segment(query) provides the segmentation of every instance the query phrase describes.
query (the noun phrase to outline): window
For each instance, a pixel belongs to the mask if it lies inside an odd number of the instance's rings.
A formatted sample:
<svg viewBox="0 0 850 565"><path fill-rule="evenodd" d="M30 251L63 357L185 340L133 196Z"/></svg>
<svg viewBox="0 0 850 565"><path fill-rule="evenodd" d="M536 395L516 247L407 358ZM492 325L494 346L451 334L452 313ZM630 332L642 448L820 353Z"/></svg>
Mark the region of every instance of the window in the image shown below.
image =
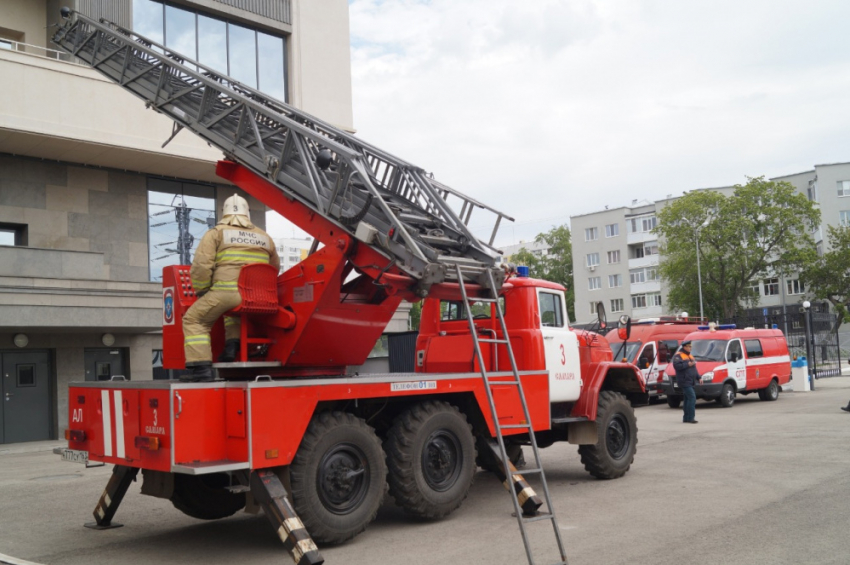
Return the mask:
<svg viewBox="0 0 850 565"><path fill-rule="evenodd" d="M814 181L809 181L807 189L807 198L811 201L817 202L817 181L813 180Z"/></svg>
<svg viewBox="0 0 850 565"><path fill-rule="evenodd" d="M607 251L607 260L608 264L615 264L620 262L620 250L616 250L612 251Z"/></svg>
<svg viewBox="0 0 850 565"><path fill-rule="evenodd" d="M541 324L545 327L563 327L564 325L561 295L547 292L538 292L541 317Z"/></svg>
<svg viewBox="0 0 850 565"><path fill-rule="evenodd" d="M587 266L590 267L594 267L598 265L599 265L599 253L591 253L586 255Z"/></svg>
<svg viewBox="0 0 850 565"><path fill-rule="evenodd" d="M767 296L779 295L780 291L779 282L779 278L773 278L769 279L764 279L764 295Z"/></svg>
<svg viewBox="0 0 850 565"><path fill-rule="evenodd" d="M664 363L669 362L678 347L678 340L663 340L658 342L659 348L659 362Z"/></svg>
<svg viewBox="0 0 850 565"><path fill-rule="evenodd" d="M621 274L617 274L608 276L609 288L617 288L622 286L623 279Z"/></svg>
<svg viewBox="0 0 850 565"><path fill-rule="evenodd" d="M754 281L748 287L750 291L757 295L760 294L760 285L759 281Z"/></svg>
<svg viewBox="0 0 850 565"><path fill-rule="evenodd" d="M657 281L659 280L658 269L654 267L650 268L645 269L646 275L646 280L649 281Z"/></svg>
<svg viewBox="0 0 850 565"><path fill-rule="evenodd" d="M300 257L299 256L295 256L291 255L288 258L289 262L296 262L300 261Z"/></svg>
<svg viewBox="0 0 850 565"><path fill-rule="evenodd" d="M35 364L16 364L17 380L16 387L36 387L36 375Z"/></svg>
<svg viewBox="0 0 850 565"><path fill-rule="evenodd" d="M639 295L631 295L632 308L644 308L647 306L646 295L643 294Z"/></svg>
<svg viewBox="0 0 850 565"><path fill-rule="evenodd" d="M279 100L286 101L285 56L285 39L255 29L209 16L199 12L153 0L133 0L133 14L134 30L221 73L226 74L245 84Z"/></svg>
<svg viewBox="0 0 850 565"><path fill-rule="evenodd" d="M177 264L190 265L195 251L204 233L215 225L215 188L211 186L154 178L148 178L148 189L149 275L151 281L162 281L162 267Z"/></svg>
<svg viewBox="0 0 850 565"><path fill-rule="evenodd" d="M0 49L12 50L13 44L9 41L1 39L0 40Z"/></svg>
<svg viewBox="0 0 850 565"><path fill-rule="evenodd" d="M440 319L443 321L467 320L466 311L462 301L441 301L440 306L441 315ZM491 317L491 304L483 302L473 302L471 306L471 311L474 318L482 319ZM499 297L499 303L505 316L505 307L504 297Z"/></svg>
<svg viewBox="0 0 850 565"><path fill-rule="evenodd" d="M660 293L650 293L646 295L647 301L647 305L651 307L652 306L662 306L662 298Z"/></svg>
<svg viewBox="0 0 850 565"><path fill-rule="evenodd" d="M624 311L624 300L620 298L621 299L611 299L610 303L611 305L611 313L615 313Z"/></svg>
<svg viewBox="0 0 850 565"><path fill-rule="evenodd" d="M640 354L638 360L638 367L642 369L648 368L654 364L656 359L655 344L653 343L648 343L643 349Z"/></svg>
<svg viewBox="0 0 850 565"><path fill-rule="evenodd" d="M653 230L656 226L657 221L655 215L651 216L646 216L634 218L631 218L626 221L628 230L629 233L648 232Z"/></svg>
<svg viewBox="0 0 850 565"><path fill-rule="evenodd" d="M844 210L839 212L839 224L842 226L850 226L850 210Z"/></svg>
<svg viewBox="0 0 850 565"><path fill-rule="evenodd" d="M590 228L585 228L585 241L593 241L598 239L598 227L594 227Z"/></svg>
<svg viewBox="0 0 850 565"><path fill-rule="evenodd" d="M606 232L606 237L614 237L619 235L619 224L615 223L613 224L609 224L605 226Z"/></svg>
<svg viewBox="0 0 850 565"><path fill-rule="evenodd" d="M839 197L850 196L850 181L846 180L842 181L837 181L837 194Z"/></svg>
<svg viewBox="0 0 850 565"><path fill-rule="evenodd" d="M596 290L601 288L601 277L597 276L595 277L589 277L588 282L589 280L589 290Z"/></svg>
<svg viewBox="0 0 850 565"><path fill-rule="evenodd" d="M649 216L651 217L642 218L641 222L642 230L640 231L647 232L652 231L656 226L656 216Z"/></svg>
<svg viewBox="0 0 850 565"><path fill-rule="evenodd" d="M598 302L594 301L590 302L590 314L595 316L597 313L597 308Z"/></svg>
<svg viewBox="0 0 850 565"><path fill-rule="evenodd" d="M645 255L645 249L642 245L641 247L634 247L633 250L633 254L632 258L643 258Z"/></svg>
<svg viewBox="0 0 850 565"><path fill-rule="evenodd" d="M741 344L739 340L734 340L729 343L726 355L726 361L731 361L735 359L739 360L743 358L743 353Z"/></svg>
<svg viewBox="0 0 850 565"><path fill-rule="evenodd" d="M787 288L787 294L792 295L799 295L805 293L804 283L798 280L786 280Z"/></svg>
<svg viewBox="0 0 850 565"><path fill-rule="evenodd" d="M27 246L27 225L23 224L0 223L0 245L11 246Z"/></svg>
<svg viewBox="0 0 850 565"><path fill-rule="evenodd" d="M644 255L648 256L651 255L658 255L658 245L656 240L652 242L646 242L644 245Z"/></svg>
<svg viewBox="0 0 850 565"><path fill-rule="evenodd" d="M763 350L759 339L753 339L751 340L745 340L745 346L748 358L755 358L763 356Z"/></svg>
<svg viewBox="0 0 850 565"><path fill-rule="evenodd" d="M630 271L630 283L633 284L643 283L646 282L645 273L645 269L634 270Z"/></svg>

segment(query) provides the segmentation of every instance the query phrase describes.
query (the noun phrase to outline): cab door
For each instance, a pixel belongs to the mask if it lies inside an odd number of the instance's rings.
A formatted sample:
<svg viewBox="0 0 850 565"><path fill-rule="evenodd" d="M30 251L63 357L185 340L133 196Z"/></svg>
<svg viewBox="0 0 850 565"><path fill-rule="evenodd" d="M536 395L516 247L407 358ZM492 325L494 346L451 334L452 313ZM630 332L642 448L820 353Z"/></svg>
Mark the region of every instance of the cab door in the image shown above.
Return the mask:
<svg viewBox="0 0 850 565"><path fill-rule="evenodd" d="M550 402L572 401L578 399L581 389L580 366L577 336L568 327L563 293L555 290L538 289L538 305L540 316L540 330L543 338L546 367L549 373Z"/></svg>
<svg viewBox="0 0 850 565"><path fill-rule="evenodd" d="M726 351L726 362L728 375L735 379L739 391L747 388L747 376L746 361L743 354L743 348L740 339L735 338L729 341Z"/></svg>
<svg viewBox="0 0 850 565"><path fill-rule="evenodd" d="M747 379L749 388L754 389L764 388L769 381L770 375L770 370L758 361L760 359L764 357L764 351L760 339L748 339L744 341L746 353L746 363Z"/></svg>
<svg viewBox="0 0 850 565"><path fill-rule="evenodd" d="M653 383L657 382L659 371L659 362L655 342L648 342L643 348L637 358L637 365L643 374L646 383Z"/></svg>

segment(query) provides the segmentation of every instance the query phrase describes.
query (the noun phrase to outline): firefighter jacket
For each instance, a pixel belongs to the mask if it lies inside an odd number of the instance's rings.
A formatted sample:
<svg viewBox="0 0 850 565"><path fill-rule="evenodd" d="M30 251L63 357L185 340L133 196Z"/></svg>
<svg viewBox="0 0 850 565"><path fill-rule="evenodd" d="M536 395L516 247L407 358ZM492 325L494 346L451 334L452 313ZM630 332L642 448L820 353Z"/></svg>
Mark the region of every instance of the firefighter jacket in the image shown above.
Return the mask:
<svg viewBox="0 0 850 565"><path fill-rule="evenodd" d="M195 254L190 273L194 290L200 293L210 290L238 291L237 282L242 266L254 263L267 263L279 270L280 262L273 240L265 231L255 226L246 218L241 222L245 227L221 222L203 236Z"/></svg>
<svg viewBox="0 0 850 565"><path fill-rule="evenodd" d="M700 378L696 365L690 366L689 363L695 361L693 356L680 350L673 358L673 363L678 383L680 387L693 387L699 382Z"/></svg>

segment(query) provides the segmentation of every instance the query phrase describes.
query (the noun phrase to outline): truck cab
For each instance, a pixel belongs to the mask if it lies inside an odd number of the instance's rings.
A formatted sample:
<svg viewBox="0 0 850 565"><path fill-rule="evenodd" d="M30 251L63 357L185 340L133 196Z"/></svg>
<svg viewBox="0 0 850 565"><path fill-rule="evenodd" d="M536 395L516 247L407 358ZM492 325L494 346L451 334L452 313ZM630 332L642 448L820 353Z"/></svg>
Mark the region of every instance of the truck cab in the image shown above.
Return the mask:
<svg viewBox="0 0 850 565"><path fill-rule="evenodd" d="M697 398L716 401L725 407L732 407L738 394L747 395L756 391L761 400L772 401L777 399L782 386L790 382L791 373L790 356L784 335L779 329L737 329L733 323L712 329L701 326L699 330L684 337L692 342L691 354L695 359L702 380L695 388ZM672 408L677 408L683 397L676 381L675 371L671 362L667 368L662 387L668 398L668 405Z"/></svg>
<svg viewBox="0 0 850 565"><path fill-rule="evenodd" d="M630 337L625 341L620 338L617 332L609 332L606 337L610 344L615 359L635 364L641 371L646 381L646 388L650 403L657 401L663 393L663 379L668 363L685 337L699 328L698 320L691 318L663 317L653 319L632 321Z"/></svg>

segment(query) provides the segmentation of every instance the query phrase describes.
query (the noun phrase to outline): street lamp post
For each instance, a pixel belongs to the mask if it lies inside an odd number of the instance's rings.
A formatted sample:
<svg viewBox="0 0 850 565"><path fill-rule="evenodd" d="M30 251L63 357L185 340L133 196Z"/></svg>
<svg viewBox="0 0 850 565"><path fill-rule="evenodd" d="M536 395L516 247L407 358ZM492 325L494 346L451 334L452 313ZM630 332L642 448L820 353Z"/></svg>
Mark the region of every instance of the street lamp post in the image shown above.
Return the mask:
<svg viewBox="0 0 850 565"><path fill-rule="evenodd" d="M815 382L816 369L812 355L814 352L812 345L812 334L810 318L811 310L811 303L807 300L802 302L802 310L805 321L807 366L808 368L808 374L811 384L810 388L813 392L815 389Z"/></svg>
<svg viewBox="0 0 850 565"><path fill-rule="evenodd" d="M704 319L703 298L701 283L700 249L699 244L699 235L701 230L709 224L709 219L706 219L701 225L696 228L695 229L696 249L698 276L698 287L700 307L700 316L701 320Z"/></svg>

